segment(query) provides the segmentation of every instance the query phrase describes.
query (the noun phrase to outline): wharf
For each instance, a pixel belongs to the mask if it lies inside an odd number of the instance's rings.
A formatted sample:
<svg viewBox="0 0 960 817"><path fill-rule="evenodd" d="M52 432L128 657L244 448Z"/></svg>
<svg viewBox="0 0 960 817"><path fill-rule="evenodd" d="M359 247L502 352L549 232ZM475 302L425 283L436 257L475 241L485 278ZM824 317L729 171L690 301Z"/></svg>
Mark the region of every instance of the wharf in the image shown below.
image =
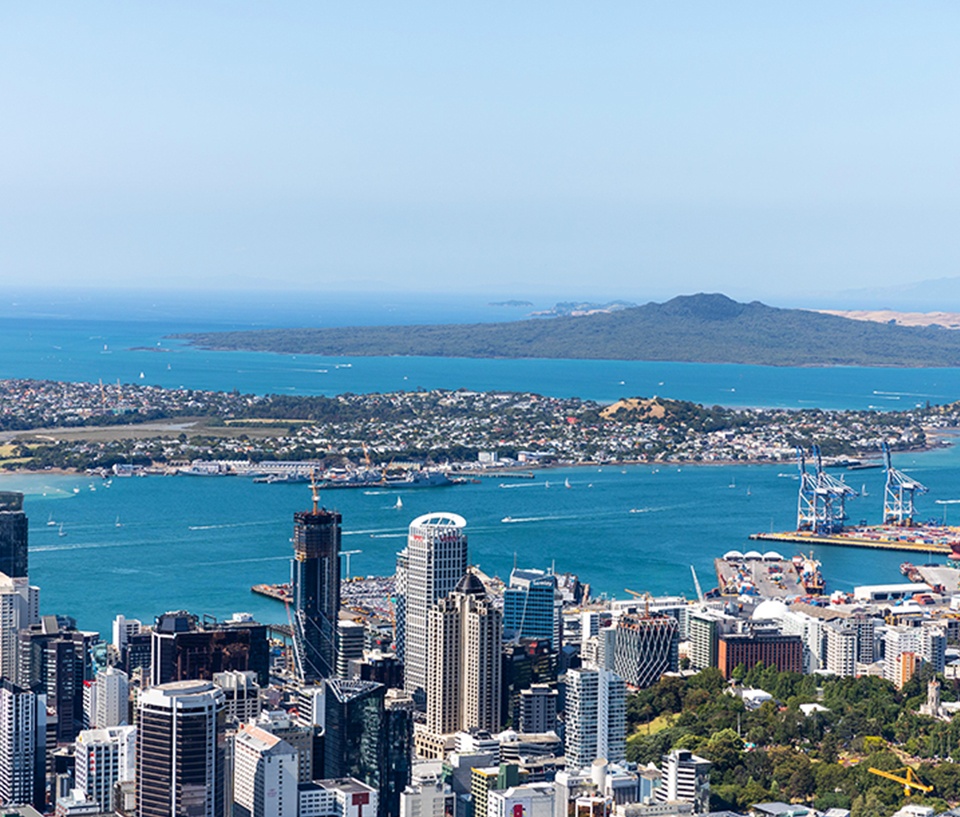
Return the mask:
<svg viewBox="0 0 960 817"><path fill-rule="evenodd" d="M461 475L476 478L487 478L504 480L517 479L527 479L531 480L535 479L535 474L530 471L469 471L464 470L457 472Z"/></svg>
<svg viewBox="0 0 960 817"><path fill-rule="evenodd" d="M781 599L807 596L813 594L804 584L803 563L799 565L791 560L780 558L767 558L755 559L739 558L732 553L714 560L720 594L725 595L755 595L769 599Z"/></svg>
<svg viewBox="0 0 960 817"><path fill-rule="evenodd" d="M257 584L251 587L252 592L286 603L292 601L291 589L289 584L286 583L282 584Z"/></svg>
<svg viewBox="0 0 960 817"><path fill-rule="evenodd" d="M954 545L960 546L960 528L929 528L925 527L903 528L892 526L876 526L872 527L848 529L835 534L817 534L806 531L772 532L750 534L749 539L804 545L827 545L891 550L912 553L939 553L950 554L955 550Z"/></svg>

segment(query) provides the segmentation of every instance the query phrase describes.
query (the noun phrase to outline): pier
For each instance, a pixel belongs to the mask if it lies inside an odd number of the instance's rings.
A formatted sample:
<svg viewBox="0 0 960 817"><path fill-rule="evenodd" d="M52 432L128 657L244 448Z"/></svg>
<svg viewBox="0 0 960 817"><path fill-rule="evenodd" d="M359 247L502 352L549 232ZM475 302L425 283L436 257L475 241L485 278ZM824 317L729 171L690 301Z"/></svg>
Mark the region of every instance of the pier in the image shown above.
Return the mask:
<svg viewBox="0 0 960 817"><path fill-rule="evenodd" d="M949 543L926 540L922 538L908 538L911 532L909 529L898 529L903 539L880 535L862 536L852 533L818 534L804 531L757 533L749 535L750 540L756 540L793 543L803 545L826 545L880 549L922 554L937 553L949 554L954 551ZM913 530L914 537L924 537L922 529Z"/></svg>

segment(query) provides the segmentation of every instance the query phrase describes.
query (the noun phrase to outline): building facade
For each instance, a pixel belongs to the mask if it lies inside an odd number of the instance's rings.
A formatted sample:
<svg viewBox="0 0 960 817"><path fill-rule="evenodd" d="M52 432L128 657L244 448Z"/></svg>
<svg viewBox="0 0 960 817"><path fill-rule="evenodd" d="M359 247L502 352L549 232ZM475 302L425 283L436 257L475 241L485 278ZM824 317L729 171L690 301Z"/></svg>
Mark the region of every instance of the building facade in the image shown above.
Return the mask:
<svg viewBox="0 0 960 817"><path fill-rule="evenodd" d="M675 618L667 615L624 615L620 617L616 629L614 666L616 673L632 686L644 688L656 683L664 673L678 668L679 624Z"/></svg>
<svg viewBox="0 0 960 817"><path fill-rule="evenodd" d="M449 595L437 602L428 613L427 730L436 735L449 734L474 728L496 731L501 727L500 705L502 618L479 579L473 573L467 572Z"/></svg>
<svg viewBox="0 0 960 817"><path fill-rule="evenodd" d="M46 695L41 692L20 687L7 679L0 679L0 803L7 804L17 803L32 804L38 811L45 812L46 708Z"/></svg>
<svg viewBox="0 0 960 817"><path fill-rule="evenodd" d="M174 814L192 817L222 817L224 808L225 721L223 692L210 682L193 680L172 682L149 688L140 695L137 743L137 817L169 817Z"/></svg>
<svg viewBox="0 0 960 817"><path fill-rule="evenodd" d="M315 491L313 511L294 513L294 557L291 563L292 604L296 669L301 679L310 681L337 676L337 627L340 604L340 577L341 517L339 513L317 507L317 495Z"/></svg>
<svg viewBox="0 0 960 817"><path fill-rule="evenodd" d="M425 702L428 677L428 651L427 620L429 611L437 601L447 596L467 571L467 549L466 520L455 513L434 512L417 517L409 526L407 546L398 556L397 587L399 596L397 612L397 639L398 655L404 663L404 688L413 694L421 705Z"/></svg>
<svg viewBox="0 0 960 817"><path fill-rule="evenodd" d="M28 521L23 509L23 493L0 491L0 572L11 578L26 578L28 574Z"/></svg>
<svg viewBox="0 0 960 817"><path fill-rule="evenodd" d="M278 737L256 726L241 723L234 740L233 803L233 817L298 817L298 760L296 750Z"/></svg>
<svg viewBox="0 0 960 817"><path fill-rule="evenodd" d="M606 670L582 668L569 670L566 675L565 738L565 753L568 769L589 767L597 758L604 758L611 762L619 762L625 758L626 717L626 687L622 678L615 673Z"/></svg>

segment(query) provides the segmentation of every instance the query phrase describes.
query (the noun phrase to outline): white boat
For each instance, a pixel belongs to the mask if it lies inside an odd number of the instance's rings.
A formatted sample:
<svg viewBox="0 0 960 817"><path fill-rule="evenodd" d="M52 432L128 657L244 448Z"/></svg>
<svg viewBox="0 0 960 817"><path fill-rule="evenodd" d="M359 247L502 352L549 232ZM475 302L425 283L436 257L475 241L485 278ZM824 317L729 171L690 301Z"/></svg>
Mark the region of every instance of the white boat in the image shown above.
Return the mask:
<svg viewBox="0 0 960 817"><path fill-rule="evenodd" d="M394 508L398 509L402 509L403 505L401 497L398 496L396 502L394 506Z"/></svg>
<svg viewBox="0 0 960 817"><path fill-rule="evenodd" d="M57 522L54 521L53 516L51 511L47 524L49 526L56 526Z"/></svg>
<svg viewBox="0 0 960 817"><path fill-rule="evenodd" d="M545 488L549 488L550 487L550 483L549 481L545 481L544 484Z"/></svg>
<svg viewBox="0 0 960 817"><path fill-rule="evenodd" d="M59 531L58 532L58 536L62 537L67 535L63 529L63 523L60 523Z"/></svg>
<svg viewBox="0 0 960 817"><path fill-rule="evenodd" d="M506 516L501 519L502 524L503 523L509 523L514 521L512 516Z"/></svg>
<svg viewBox="0 0 960 817"><path fill-rule="evenodd" d="M117 515L115 523L115 527L122 527L122 523L121 523L119 515Z"/></svg>
<svg viewBox="0 0 960 817"><path fill-rule="evenodd" d="M78 487L74 487L73 489L73 493L75 494L79 494L80 492L80 488Z"/></svg>
<svg viewBox="0 0 960 817"><path fill-rule="evenodd" d="M564 482L564 487L568 489L572 487L570 483L568 477Z"/></svg>
<svg viewBox="0 0 960 817"><path fill-rule="evenodd" d="M861 496L869 496L867 489L865 484L863 484L861 490Z"/></svg>

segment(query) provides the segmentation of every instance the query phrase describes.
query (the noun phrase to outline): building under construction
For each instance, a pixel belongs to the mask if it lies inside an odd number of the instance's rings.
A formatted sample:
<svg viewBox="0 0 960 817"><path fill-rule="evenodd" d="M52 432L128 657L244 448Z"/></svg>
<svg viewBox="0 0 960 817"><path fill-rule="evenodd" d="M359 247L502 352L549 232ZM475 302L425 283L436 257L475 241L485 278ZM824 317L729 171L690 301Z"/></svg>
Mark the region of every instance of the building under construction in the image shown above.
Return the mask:
<svg viewBox="0 0 960 817"><path fill-rule="evenodd" d="M824 544L929 553L940 552L960 561L960 527L917 522L915 499L929 490L922 483L893 467L889 447L884 443L882 447L886 478L883 496L882 523L875 525L861 524L854 526L846 525L846 500L859 495L857 491L824 470L818 445L812 447L813 468L809 468L803 451L798 448L799 480L797 526L795 531L751 534L750 539L805 544Z"/></svg>

